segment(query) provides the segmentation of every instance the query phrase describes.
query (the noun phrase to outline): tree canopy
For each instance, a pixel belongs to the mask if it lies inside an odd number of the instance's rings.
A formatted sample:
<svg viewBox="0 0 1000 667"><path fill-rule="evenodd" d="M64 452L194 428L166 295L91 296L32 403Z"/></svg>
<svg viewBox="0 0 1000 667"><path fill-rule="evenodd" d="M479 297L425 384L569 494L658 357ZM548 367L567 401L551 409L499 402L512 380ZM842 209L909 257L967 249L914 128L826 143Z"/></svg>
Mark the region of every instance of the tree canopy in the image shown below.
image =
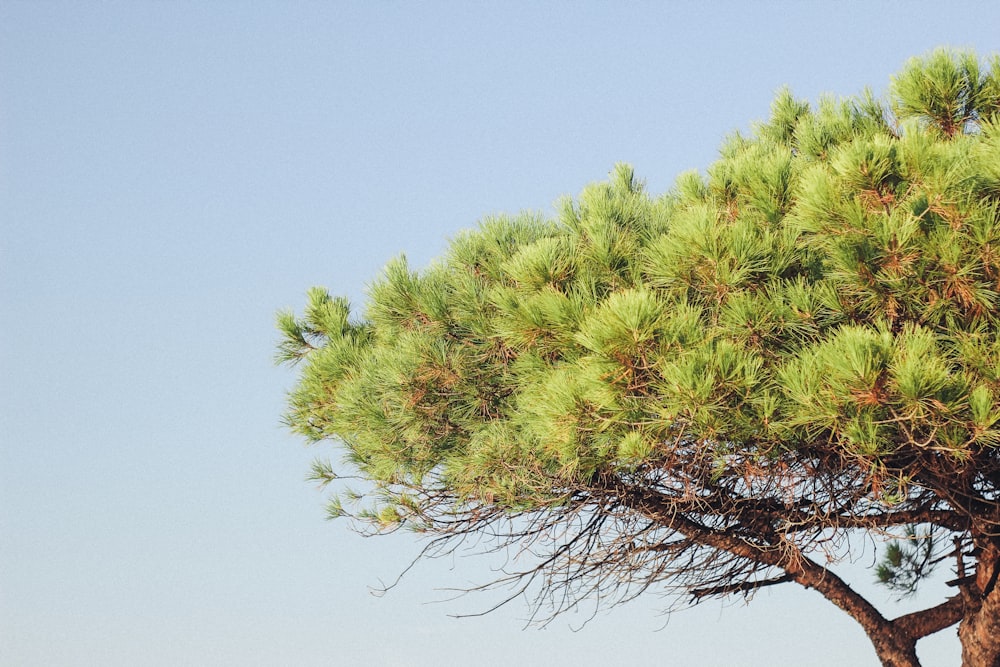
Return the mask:
<svg viewBox="0 0 1000 667"><path fill-rule="evenodd" d="M531 213L491 218L454 238L445 254L421 272L396 258L370 286L364 311L353 313L347 301L314 287L303 314L280 313L280 360L300 365L286 420L308 440L339 442L346 457L343 467L317 461L313 478L328 483L342 472L373 483L363 494L342 490L331 499L330 514L351 516L378 532L406 526L431 536L430 551L485 536L489 548L515 547L534 556L529 565L506 574L556 613L589 596L616 604L649 589L675 590L685 602L752 591L790 581L815 589L862 624L884 665L916 666L915 641L958 622L965 666L1000 664L1000 339L1000 57L982 61L973 53L939 50L907 63L881 99L871 94L807 103L782 90L767 121L727 138L707 173L683 173L668 193L653 197L625 164L558 207L554 219ZM883 583L906 592L939 561L954 569L954 596L900 618L888 619L826 566L847 556L857 534L897 536L876 571Z"/></svg>

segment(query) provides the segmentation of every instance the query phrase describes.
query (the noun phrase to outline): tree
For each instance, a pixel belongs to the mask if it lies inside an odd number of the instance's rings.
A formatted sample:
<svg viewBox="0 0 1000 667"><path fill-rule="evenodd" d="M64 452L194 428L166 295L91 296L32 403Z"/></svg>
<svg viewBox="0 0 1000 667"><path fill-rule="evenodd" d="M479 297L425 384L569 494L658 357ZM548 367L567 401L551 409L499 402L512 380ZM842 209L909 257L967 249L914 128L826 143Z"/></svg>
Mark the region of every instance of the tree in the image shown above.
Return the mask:
<svg viewBox="0 0 1000 667"><path fill-rule="evenodd" d="M347 300L313 288L303 315L280 314L281 360L301 364L286 420L307 439L342 442L347 468L372 484L368 492L333 495L330 514L351 516L376 533L405 526L430 536L426 553L433 555L469 539L486 539L487 548L515 547L535 560L496 583L514 584L554 615L591 595L613 605L649 589L670 590L689 603L792 582L815 590L861 623L884 666L917 666L916 641L957 623L964 666L1000 665L1000 224L1000 57L983 63L972 53L940 50L910 61L892 81L887 98L823 99L813 106L781 91L766 122L726 140L708 174L684 173L666 195L651 197L627 165L558 207L557 220L530 214L492 218L454 239L445 255L421 273L397 258L371 286L363 316L352 316ZM860 536L890 540L875 574L890 587L909 593L939 563L952 567L954 595L920 611L889 620L827 566L848 556ZM331 464L319 461L313 477L326 484L337 477Z"/></svg>

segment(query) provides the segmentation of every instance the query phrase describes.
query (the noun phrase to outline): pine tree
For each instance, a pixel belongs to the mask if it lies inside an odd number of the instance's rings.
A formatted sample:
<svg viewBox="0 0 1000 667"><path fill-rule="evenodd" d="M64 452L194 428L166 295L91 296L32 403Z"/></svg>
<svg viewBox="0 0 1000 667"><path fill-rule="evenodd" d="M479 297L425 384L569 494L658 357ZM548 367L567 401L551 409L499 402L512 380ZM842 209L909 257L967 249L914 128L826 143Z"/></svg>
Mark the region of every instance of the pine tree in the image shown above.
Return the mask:
<svg viewBox="0 0 1000 667"><path fill-rule="evenodd" d="M453 240L444 256L420 273L399 258L372 284L364 312L353 315L347 301L313 288L303 315L280 314L280 359L299 366L299 379L289 398L288 424L309 440L341 442L348 469L373 483L370 492L335 495L329 509L379 533L405 526L430 536L429 552L488 536L494 546L526 546L538 559L508 578L557 613L594 594L607 603L624 602L649 589L676 591L680 602L751 593L763 587L793 582L816 590L862 624L884 666L916 666L916 640L958 623L964 666L1000 666L1000 300L1000 57L983 62L970 53L939 50L905 64L883 101L870 94L809 104L784 91L775 98L769 120L726 140L708 174L684 173L666 195L651 197L627 165L559 206L555 220L527 214L489 219ZM887 585L909 595L936 564L953 568L955 595L923 610L890 620L827 567L847 555L858 534L895 535L875 573ZM337 478L332 464L317 462L313 478L325 483Z"/></svg>

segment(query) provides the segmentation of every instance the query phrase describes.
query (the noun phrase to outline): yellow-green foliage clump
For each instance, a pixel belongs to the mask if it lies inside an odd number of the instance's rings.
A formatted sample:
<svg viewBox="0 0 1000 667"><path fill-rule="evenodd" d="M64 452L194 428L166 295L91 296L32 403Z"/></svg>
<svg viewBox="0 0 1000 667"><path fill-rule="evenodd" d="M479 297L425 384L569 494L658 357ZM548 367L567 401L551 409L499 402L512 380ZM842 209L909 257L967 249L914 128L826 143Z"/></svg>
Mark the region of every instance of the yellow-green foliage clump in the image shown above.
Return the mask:
<svg viewBox="0 0 1000 667"><path fill-rule="evenodd" d="M520 507L553 502L596 474L668 466L677 438L704 450L723 473L734 450L741 464L818 446L877 475L899 457L931 449L960 462L994 456L1000 344L997 333L1000 280L1000 120L1000 67L995 59L983 67L973 55L939 51L910 63L894 80L886 103L871 98L823 99L815 107L782 91L769 119L748 136L731 136L705 177L686 173L668 194L651 197L626 165L616 166L609 181L587 187L577 201L564 201L555 221L528 215L494 218L459 236L442 259L420 274L396 259L372 285L366 310L350 318L346 302L313 289L304 317L281 316L283 359L302 362L300 381L291 396L290 424L311 439L337 439L362 474L385 485L418 486L431 478L458 499Z"/></svg>

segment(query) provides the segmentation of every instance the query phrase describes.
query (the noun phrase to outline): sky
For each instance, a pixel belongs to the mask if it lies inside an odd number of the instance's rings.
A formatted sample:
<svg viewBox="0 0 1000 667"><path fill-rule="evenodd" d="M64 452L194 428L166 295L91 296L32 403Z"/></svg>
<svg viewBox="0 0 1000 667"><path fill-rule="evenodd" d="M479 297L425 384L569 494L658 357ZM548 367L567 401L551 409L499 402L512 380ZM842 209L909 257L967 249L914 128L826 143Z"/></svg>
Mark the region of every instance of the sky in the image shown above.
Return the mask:
<svg viewBox="0 0 1000 667"><path fill-rule="evenodd" d="M306 289L319 284L362 305L366 286L388 260L403 252L419 268L443 251L449 239L487 215L528 209L552 214L554 201L604 177L617 161L629 162L654 194L668 190L678 173L710 165L724 136L766 116L774 93L785 84L800 98L883 90L905 61L937 46L972 47L984 56L999 50L1000 5L986 3L888 2L622 2L63 2L3 0L0 11L0 664L17 666L220 665L607 665L878 665L860 627L814 592L784 586L762 592L748 605L739 599L663 615L670 601L651 594L620 608L558 617L544 628L525 627L530 610L521 600L485 617L454 618L488 608L495 598L471 596L448 602L448 590L490 581L496 562L465 553L447 561L421 562L382 597L371 593L404 571L422 545L414 535L362 539L345 522L324 520L324 495L305 479L313 457L339 457L334 443L309 448L280 423L295 371L274 365L276 310L302 307ZM870 584L871 547L847 571L891 617L910 609ZM917 645L927 666L959 665L954 629Z"/></svg>

